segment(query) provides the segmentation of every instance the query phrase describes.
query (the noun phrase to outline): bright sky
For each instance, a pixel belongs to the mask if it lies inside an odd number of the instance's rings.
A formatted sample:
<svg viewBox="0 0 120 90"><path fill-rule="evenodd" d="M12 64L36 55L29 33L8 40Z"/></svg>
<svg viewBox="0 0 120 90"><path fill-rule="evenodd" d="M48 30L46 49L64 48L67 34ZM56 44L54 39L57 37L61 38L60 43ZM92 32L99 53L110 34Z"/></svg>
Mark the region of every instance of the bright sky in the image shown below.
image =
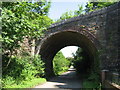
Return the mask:
<svg viewBox="0 0 120 90"><path fill-rule="evenodd" d="M67 11L71 11L78 10L78 5L83 5L83 8L88 0L50 0L52 1L50 10L49 17L54 20L60 19L59 18L60 16ZM70 47L66 47L60 50L62 51L62 52L65 57L72 57L72 53L75 53L78 47L74 46L68 46Z"/></svg>
<svg viewBox="0 0 120 90"><path fill-rule="evenodd" d="M62 51L62 52L65 57L73 57L72 53L75 53L78 48L77 46L69 46L67 47L66 47L60 50Z"/></svg>
<svg viewBox="0 0 120 90"><path fill-rule="evenodd" d="M74 10L78 10L79 7L78 7L78 5L83 5L83 8L88 0L84 0L84 1L83 0L76 0L76 1L75 0L70 0L69 2L68 0L64 0L64 1L63 0L60 1L60 0L56 1L56 2L53 2L51 3L51 8L50 8L49 17L54 20L59 19L60 16L64 13L68 11L74 11ZM76 2L76 1L81 1L81 2ZM52 0L52 1L55 1L55 0ZM74 1L73 3L72 1ZM63 1L63 2L62 1ZM83 1L83 2L82 2Z"/></svg>

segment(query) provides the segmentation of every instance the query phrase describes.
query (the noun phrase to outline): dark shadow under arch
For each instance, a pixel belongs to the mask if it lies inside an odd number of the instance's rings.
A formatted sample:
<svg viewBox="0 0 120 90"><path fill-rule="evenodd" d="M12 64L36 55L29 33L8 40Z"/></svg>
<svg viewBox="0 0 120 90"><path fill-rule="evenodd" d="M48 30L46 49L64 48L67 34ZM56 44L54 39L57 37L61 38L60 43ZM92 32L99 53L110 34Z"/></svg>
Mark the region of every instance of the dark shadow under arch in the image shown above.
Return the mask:
<svg viewBox="0 0 120 90"><path fill-rule="evenodd" d="M41 56L45 63L45 71L47 79L48 79L54 76L53 68L53 64L52 61L57 52L63 48L67 46L77 46L83 48L89 55L91 61L89 62L93 62L92 66L93 64L94 66L94 62L95 60L97 55L97 51L98 52L96 47L95 42L94 42L87 37L87 33L86 35L83 35L82 33L70 30L66 31L63 31L50 34L50 35L43 39L41 44L40 51Z"/></svg>

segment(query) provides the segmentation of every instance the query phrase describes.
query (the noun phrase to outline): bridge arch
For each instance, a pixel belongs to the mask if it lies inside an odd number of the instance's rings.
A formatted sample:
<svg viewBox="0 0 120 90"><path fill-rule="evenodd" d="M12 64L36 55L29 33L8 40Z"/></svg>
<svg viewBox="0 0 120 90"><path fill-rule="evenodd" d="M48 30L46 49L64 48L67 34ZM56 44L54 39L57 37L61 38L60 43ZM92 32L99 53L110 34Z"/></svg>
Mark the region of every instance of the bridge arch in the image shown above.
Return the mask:
<svg viewBox="0 0 120 90"><path fill-rule="evenodd" d="M59 31L55 32L48 35L43 39L42 39L40 47L40 54L45 63L45 71L47 79L48 79L54 76L55 75L53 69L53 64L52 62L54 57L58 51L67 46L76 46L80 47L86 51L88 55L89 59L90 57L90 62L92 62L91 65L94 66L94 62L96 61L96 58L98 50L98 41L95 37L94 35L87 31L77 30L73 30L67 29L69 30Z"/></svg>
<svg viewBox="0 0 120 90"><path fill-rule="evenodd" d="M84 48L88 53L89 51L89 56L91 56L92 62L93 63L96 61L99 61L100 63L100 68L102 72L106 71L107 70L111 75L111 76L113 79L109 79L112 81L114 80L114 78L113 73L117 73L120 74L120 42L119 44L120 38L119 22L120 16L120 2L117 3L108 7L103 8L99 10L88 13L75 17L52 24L45 32L45 36L41 41L37 43L35 53L38 54L40 53L42 57L42 58L45 62L45 66L47 67L45 71L46 71L46 76L51 77L54 75L52 68L52 60L55 54L61 49L66 46L74 45L77 46ZM96 59L97 54L96 54L99 50L99 60ZM100 76L104 78L101 80L104 81L103 79L105 79L104 76ZM110 76L104 75L106 76L106 78ZM97 64L94 64L92 65L94 66Z"/></svg>

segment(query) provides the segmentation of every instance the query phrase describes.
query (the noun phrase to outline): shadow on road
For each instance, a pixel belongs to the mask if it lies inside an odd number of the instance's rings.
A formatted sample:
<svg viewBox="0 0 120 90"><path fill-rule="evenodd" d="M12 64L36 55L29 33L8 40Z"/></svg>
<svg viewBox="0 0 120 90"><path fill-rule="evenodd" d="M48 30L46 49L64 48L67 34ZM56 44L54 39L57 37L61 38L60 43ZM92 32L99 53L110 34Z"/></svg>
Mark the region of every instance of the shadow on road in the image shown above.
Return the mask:
<svg viewBox="0 0 120 90"><path fill-rule="evenodd" d="M56 82L55 87L63 89L69 89L78 88L82 88L82 84L81 86L82 82L82 80L80 80L79 75L78 77L74 69L70 69L69 71L59 76L52 78L54 79L49 80L49 82L54 82L55 84Z"/></svg>
<svg viewBox="0 0 120 90"><path fill-rule="evenodd" d="M48 81L42 85L39 85L34 88L50 88L48 89L52 88L51 89L55 88L60 89L71 89L69 90L73 89L71 90L75 89L79 89L80 90L81 87L82 89L82 78L81 80L79 74L78 76L74 68L71 68L67 71L69 72L66 72L59 76L57 76Z"/></svg>

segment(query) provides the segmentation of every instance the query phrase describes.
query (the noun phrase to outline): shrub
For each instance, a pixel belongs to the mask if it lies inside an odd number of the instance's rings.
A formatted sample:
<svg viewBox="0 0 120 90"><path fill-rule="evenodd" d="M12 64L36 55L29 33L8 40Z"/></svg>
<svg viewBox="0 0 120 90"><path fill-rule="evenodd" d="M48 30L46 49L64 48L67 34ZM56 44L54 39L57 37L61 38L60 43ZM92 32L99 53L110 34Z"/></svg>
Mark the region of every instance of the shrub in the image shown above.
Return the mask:
<svg viewBox="0 0 120 90"><path fill-rule="evenodd" d="M83 88L89 88L94 89L101 90L101 84L99 79L99 75L95 73L91 73L88 78L83 81Z"/></svg>
<svg viewBox="0 0 120 90"><path fill-rule="evenodd" d="M5 76L7 77L3 78L3 82L1 82L5 85L3 86L10 85L11 85L15 83L15 82L14 78L10 76Z"/></svg>
<svg viewBox="0 0 120 90"><path fill-rule="evenodd" d="M58 52L54 58L53 62L53 66L55 74L58 75L68 70L70 65L70 61L64 57L62 53L60 52Z"/></svg>
<svg viewBox="0 0 120 90"><path fill-rule="evenodd" d="M43 77L44 75L44 64L41 59L40 56L21 56L23 57L18 56L14 56L10 58L10 62L11 61L8 67L5 67L6 62L4 62L5 61L7 60L3 60L3 65L4 66L3 69L3 82L2 80L3 86L8 85L15 84L13 83L19 84L23 81L28 80L30 80L34 78L35 77Z"/></svg>

